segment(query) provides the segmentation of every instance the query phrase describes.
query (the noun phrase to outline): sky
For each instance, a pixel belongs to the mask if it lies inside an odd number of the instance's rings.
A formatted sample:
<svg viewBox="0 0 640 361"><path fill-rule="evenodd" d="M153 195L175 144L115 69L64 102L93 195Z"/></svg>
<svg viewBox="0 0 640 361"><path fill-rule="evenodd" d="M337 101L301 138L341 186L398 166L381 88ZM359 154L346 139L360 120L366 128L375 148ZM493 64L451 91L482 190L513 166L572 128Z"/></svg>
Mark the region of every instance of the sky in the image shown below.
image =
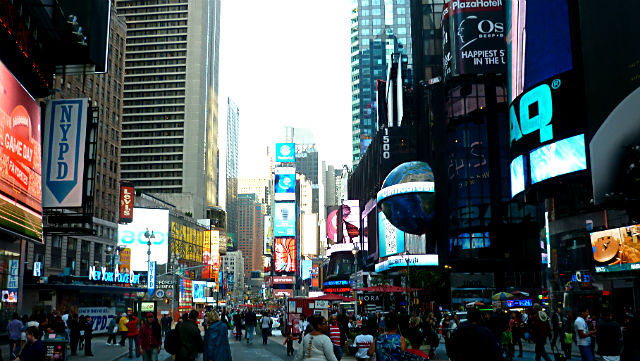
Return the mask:
<svg viewBox="0 0 640 361"><path fill-rule="evenodd" d="M226 105L228 96L238 105L240 112L239 177L261 176L256 172L265 168L263 155L267 146L274 147L275 143L283 140L285 132L284 127L309 128L313 130L320 159L339 168L344 164L351 166L351 101L350 78L350 27L351 1L345 0L222 0L221 7L220 56L219 73L219 147L222 155L226 154Z"/></svg>

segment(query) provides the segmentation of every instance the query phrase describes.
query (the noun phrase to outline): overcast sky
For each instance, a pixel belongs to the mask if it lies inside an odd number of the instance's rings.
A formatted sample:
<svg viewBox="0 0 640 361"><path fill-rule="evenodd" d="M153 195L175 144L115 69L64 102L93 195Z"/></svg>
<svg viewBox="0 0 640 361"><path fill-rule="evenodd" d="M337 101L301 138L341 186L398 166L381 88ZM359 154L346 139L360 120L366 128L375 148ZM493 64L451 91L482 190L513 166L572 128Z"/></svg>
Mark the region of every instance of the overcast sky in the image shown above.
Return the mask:
<svg viewBox="0 0 640 361"><path fill-rule="evenodd" d="M220 132L219 146L223 156L226 145L226 105L228 96L240 107L240 132L239 173L241 177L257 176L256 170L265 168L257 155L284 137L284 126L313 129L320 158L340 168L343 164L351 165L351 101L350 78L350 17L351 5L349 0L222 0L221 19L219 104Z"/></svg>

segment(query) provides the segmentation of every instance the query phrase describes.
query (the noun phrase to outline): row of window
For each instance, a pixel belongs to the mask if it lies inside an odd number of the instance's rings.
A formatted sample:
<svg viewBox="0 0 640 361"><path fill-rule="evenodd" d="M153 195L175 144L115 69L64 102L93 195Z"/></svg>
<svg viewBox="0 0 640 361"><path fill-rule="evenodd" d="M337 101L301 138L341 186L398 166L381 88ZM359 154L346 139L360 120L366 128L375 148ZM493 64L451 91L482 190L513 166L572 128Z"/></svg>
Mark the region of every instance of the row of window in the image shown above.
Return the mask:
<svg viewBox="0 0 640 361"><path fill-rule="evenodd" d="M157 98L142 100L124 100L124 107L139 106L162 105L184 105L185 101L184 97L176 97L172 98Z"/></svg>
<svg viewBox="0 0 640 361"><path fill-rule="evenodd" d="M135 114L152 113L156 113L179 112L184 112L184 106L167 106L163 107L157 107L141 108L125 109L123 110L124 114Z"/></svg>
<svg viewBox="0 0 640 361"><path fill-rule="evenodd" d="M131 52L127 53L127 57L126 62L128 64L130 60L143 59L156 59L154 58L162 59L176 57L186 57L186 51L175 51L169 52L159 51L157 52L131 53Z"/></svg>
<svg viewBox="0 0 640 361"><path fill-rule="evenodd" d="M168 35L187 34L187 28L166 28L164 29L147 30L143 29L129 30L128 33L128 42L137 37L141 37L152 36L156 37Z"/></svg>
<svg viewBox="0 0 640 361"><path fill-rule="evenodd" d="M159 146L139 148L135 147L127 148L125 143L123 145L122 154L134 155L135 154L146 154L169 153L183 153L183 147L175 147L165 146L157 145ZM126 162L125 157L122 157L122 162Z"/></svg>
<svg viewBox="0 0 640 361"><path fill-rule="evenodd" d="M186 64L186 59L176 58L178 59L167 59L155 60L133 61L127 61L126 63L129 68L138 67L162 66L173 65L182 65Z"/></svg>
<svg viewBox="0 0 640 361"><path fill-rule="evenodd" d="M180 26L187 26L187 20L169 20L167 21L148 22L144 23L128 23L128 29L135 29L156 28L160 28Z"/></svg>
<svg viewBox="0 0 640 361"><path fill-rule="evenodd" d="M164 120L184 120L175 114L171 115L167 115L163 117L153 116L137 116L127 117L123 125L123 130L154 129L183 129L183 122L167 122ZM144 122L141 125L140 122Z"/></svg>
<svg viewBox="0 0 640 361"><path fill-rule="evenodd" d="M176 73L182 73L186 71L186 65L182 65L180 66L172 66L166 67L168 66L158 67L149 67L134 69L129 69L126 74L129 76L141 74L153 74Z"/></svg>
<svg viewBox="0 0 640 361"><path fill-rule="evenodd" d="M153 82L179 80L185 80L185 74L164 75L160 75L144 76L134 74L132 75L127 74L127 83L142 82Z"/></svg>
<svg viewBox="0 0 640 361"><path fill-rule="evenodd" d="M177 154L173 155L161 155L147 156L127 157L123 157L123 162L136 162L140 163L145 162L156 162L163 161L161 162L176 161L180 161L184 158L182 154ZM123 169L126 165L122 165Z"/></svg>
<svg viewBox="0 0 640 361"><path fill-rule="evenodd" d="M139 164L123 165L121 171L152 170L180 170L179 175L172 175L175 176L181 176L182 164L181 162L177 163L161 162L163 163L153 163ZM168 177L171 172L167 172L166 175Z"/></svg>
<svg viewBox="0 0 640 361"><path fill-rule="evenodd" d="M126 84L124 89L125 93L130 94L134 91L140 91L134 94L137 96L145 96L147 93L164 89L179 89L176 91L184 91L185 85L185 81L176 81L172 82L152 83L134 83Z"/></svg>
<svg viewBox="0 0 640 361"><path fill-rule="evenodd" d="M136 146L147 146L170 145L183 145L183 138L162 138L160 139L145 139L133 140L128 139L123 141L127 147Z"/></svg>

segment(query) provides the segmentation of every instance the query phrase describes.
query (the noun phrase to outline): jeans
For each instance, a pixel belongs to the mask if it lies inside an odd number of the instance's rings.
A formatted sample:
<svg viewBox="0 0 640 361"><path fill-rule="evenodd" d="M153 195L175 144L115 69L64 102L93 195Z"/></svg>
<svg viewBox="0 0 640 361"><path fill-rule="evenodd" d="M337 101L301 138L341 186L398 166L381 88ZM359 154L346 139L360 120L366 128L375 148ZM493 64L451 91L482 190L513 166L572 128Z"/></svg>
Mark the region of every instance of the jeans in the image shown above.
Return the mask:
<svg viewBox="0 0 640 361"><path fill-rule="evenodd" d="M145 349L143 349L143 361L158 361L158 357L159 349L157 346L152 346L150 350L148 351Z"/></svg>
<svg viewBox="0 0 640 361"><path fill-rule="evenodd" d="M546 338L541 339L543 340L536 340L535 345L535 359L536 361L540 361L541 357L546 361L551 361L551 360L545 349L546 339Z"/></svg>
<svg viewBox="0 0 640 361"><path fill-rule="evenodd" d="M128 337L129 343L129 358L133 358L133 350L135 344L135 351L136 357L140 357L140 352L139 345L138 336L134 336L132 337Z"/></svg>
<svg viewBox="0 0 640 361"><path fill-rule="evenodd" d="M338 361L340 361L343 355L343 350L341 346L339 346L333 345L333 349L335 356Z"/></svg>
<svg viewBox="0 0 640 361"><path fill-rule="evenodd" d="M594 356L593 351L590 344L587 346L579 345L579 349L582 359L582 361L594 361Z"/></svg>
<svg viewBox="0 0 640 361"><path fill-rule="evenodd" d="M17 357L20 352L21 348L21 340L9 340L9 346L10 350L9 355L9 360L13 360Z"/></svg>
<svg viewBox="0 0 640 361"><path fill-rule="evenodd" d="M125 341L127 338L127 331L119 331L119 333L121 336L120 345L124 347L125 345Z"/></svg>
<svg viewBox="0 0 640 361"><path fill-rule="evenodd" d="M253 338L255 333L255 326L247 326L246 329L246 335L247 343L251 343L250 344L253 342Z"/></svg>

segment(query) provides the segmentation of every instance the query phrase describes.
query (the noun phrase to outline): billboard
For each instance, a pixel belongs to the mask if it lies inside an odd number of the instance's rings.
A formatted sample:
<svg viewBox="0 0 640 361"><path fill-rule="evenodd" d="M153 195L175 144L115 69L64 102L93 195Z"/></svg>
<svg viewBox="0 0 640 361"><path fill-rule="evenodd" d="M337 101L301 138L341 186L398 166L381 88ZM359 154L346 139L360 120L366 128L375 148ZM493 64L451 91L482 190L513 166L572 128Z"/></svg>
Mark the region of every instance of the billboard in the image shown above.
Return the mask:
<svg viewBox="0 0 640 361"><path fill-rule="evenodd" d="M342 230L343 243L360 243L360 209L358 200L345 200L340 208L341 212L341 218L338 214L338 218L342 220L341 224Z"/></svg>
<svg viewBox="0 0 640 361"><path fill-rule="evenodd" d="M306 280L311 278L312 260L310 260L304 259L306 260L301 260L301 270L302 280Z"/></svg>
<svg viewBox="0 0 640 361"><path fill-rule="evenodd" d="M123 250L119 252L119 272L124 274L128 274L130 272L131 268L131 249L129 248L124 248Z"/></svg>
<svg viewBox="0 0 640 361"><path fill-rule="evenodd" d="M290 202L276 202L274 206L274 218L273 222L274 232L274 237L296 237L296 203Z"/></svg>
<svg viewBox="0 0 640 361"><path fill-rule="evenodd" d="M277 273L291 273L296 272L297 260L296 238L290 237L280 238L282 237L276 237L274 241L274 250L275 264L274 271Z"/></svg>
<svg viewBox="0 0 640 361"><path fill-rule="evenodd" d="M204 233L203 244L203 257L202 261L203 265L202 275L203 279L210 279L214 277L211 270L212 259L211 254L211 231L205 229Z"/></svg>
<svg viewBox="0 0 640 361"><path fill-rule="evenodd" d="M156 262L159 266L167 263L168 254L169 232L169 210L163 209L134 208L135 217L131 223L118 225L118 245L131 249L131 270L136 271L147 271L147 254L148 246L147 241L151 241L150 251L151 250L150 260ZM153 238L148 239L144 236L146 232L153 234Z"/></svg>
<svg viewBox="0 0 640 361"><path fill-rule="evenodd" d="M133 210L135 193L134 184L129 182L121 182L120 189L120 208L119 223L130 223L133 219Z"/></svg>
<svg viewBox="0 0 640 361"><path fill-rule="evenodd" d="M285 163L291 163L295 162L295 143L276 143L276 162Z"/></svg>
<svg viewBox="0 0 640 361"><path fill-rule="evenodd" d="M43 207L53 208L60 207L81 207L83 199L84 169L84 164L88 115L88 98L81 99L69 99L51 100L47 101L44 135L44 153Z"/></svg>
<svg viewBox="0 0 640 361"><path fill-rule="evenodd" d="M596 265L596 272L609 272L635 270L640 270L640 225L627 226L595 232L590 234L593 257Z"/></svg>
<svg viewBox="0 0 640 361"><path fill-rule="evenodd" d="M379 242L378 247L380 258L400 253L405 252L405 236L404 232L398 229L389 222L383 212L378 212L378 238Z"/></svg>
<svg viewBox="0 0 640 361"><path fill-rule="evenodd" d="M301 217L301 254L311 256L317 256L319 253L318 217L319 216L315 212L310 214L302 214Z"/></svg>
<svg viewBox="0 0 640 361"><path fill-rule="evenodd" d="M40 108L38 104L14 77L8 69L0 61L0 133L2 145L0 156L0 227L4 227L36 240L42 240L42 197L41 174L41 129Z"/></svg>
<svg viewBox="0 0 640 361"><path fill-rule="evenodd" d="M507 56L506 52L504 15L502 7L502 1L497 0L477 1L453 0L444 6L442 17L443 47L443 70L445 79L467 74L477 74L502 73L506 72Z"/></svg>
<svg viewBox="0 0 640 361"><path fill-rule="evenodd" d="M193 289L192 294L193 302L196 303L202 303L206 302L205 293L205 287L207 286L207 282L205 281L191 281Z"/></svg>
<svg viewBox="0 0 640 361"><path fill-rule="evenodd" d="M336 242L337 236L337 218L338 208L334 207L330 207L331 211L329 211L327 216L326 223L326 230L327 238L334 242Z"/></svg>
<svg viewBox="0 0 640 361"><path fill-rule="evenodd" d="M221 259L219 250L220 248L220 232L217 230L212 230L211 233L211 271L215 273L220 270L220 263Z"/></svg>
<svg viewBox="0 0 640 361"><path fill-rule="evenodd" d="M277 167L276 170L274 185L274 197L275 201L295 201L295 191L296 179L295 170L291 173L285 173L279 172Z"/></svg>
<svg viewBox="0 0 640 361"><path fill-rule="evenodd" d="M271 216L264 216L264 227L263 250L263 255L271 255L272 253L273 240L273 236L271 224Z"/></svg>

